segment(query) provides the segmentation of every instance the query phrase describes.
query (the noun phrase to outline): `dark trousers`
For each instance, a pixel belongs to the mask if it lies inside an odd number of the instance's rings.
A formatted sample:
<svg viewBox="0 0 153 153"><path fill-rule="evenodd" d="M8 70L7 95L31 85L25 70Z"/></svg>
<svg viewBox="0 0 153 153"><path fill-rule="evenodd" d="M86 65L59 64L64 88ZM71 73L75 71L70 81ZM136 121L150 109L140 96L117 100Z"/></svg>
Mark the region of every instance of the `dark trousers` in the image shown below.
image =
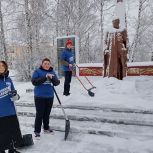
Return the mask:
<svg viewBox="0 0 153 153"><path fill-rule="evenodd" d="M35 124L35 128L34 132L40 133L41 131L42 122L43 122L43 126L44 130L48 130L49 128L49 118L51 111L53 103L53 101L54 97L50 98L41 98L35 97L35 101L36 113Z"/></svg>
<svg viewBox="0 0 153 153"><path fill-rule="evenodd" d="M20 147L22 144L22 137L19 125L18 119L16 115L11 115L13 116L0 117L0 153L2 152L2 153L5 151L3 150L11 149L13 148L12 144L14 144L15 147Z"/></svg>
<svg viewBox="0 0 153 153"><path fill-rule="evenodd" d="M14 150L9 149L8 152L9 153L14 153ZM4 151L0 151L0 153L7 153Z"/></svg>
<svg viewBox="0 0 153 153"><path fill-rule="evenodd" d="M70 86L72 75L72 71L66 71L64 72L65 74L64 90L64 93L62 94L66 95L69 94L70 90Z"/></svg>

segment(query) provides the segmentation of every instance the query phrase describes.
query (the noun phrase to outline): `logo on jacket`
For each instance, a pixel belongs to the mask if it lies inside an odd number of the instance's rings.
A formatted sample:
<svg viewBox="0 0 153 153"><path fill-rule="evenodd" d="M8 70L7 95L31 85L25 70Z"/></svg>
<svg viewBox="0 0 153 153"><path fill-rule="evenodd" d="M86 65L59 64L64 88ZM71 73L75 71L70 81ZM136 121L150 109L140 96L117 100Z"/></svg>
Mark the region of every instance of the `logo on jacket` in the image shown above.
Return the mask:
<svg viewBox="0 0 153 153"><path fill-rule="evenodd" d="M6 87L0 90L0 98L4 98L4 97L8 96L9 91L10 91L9 87Z"/></svg>
<svg viewBox="0 0 153 153"><path fill-rule="evenodd" d="M51 83L48 79L42 84L46 84L44 85L49 84L50 86Z"/></svg>

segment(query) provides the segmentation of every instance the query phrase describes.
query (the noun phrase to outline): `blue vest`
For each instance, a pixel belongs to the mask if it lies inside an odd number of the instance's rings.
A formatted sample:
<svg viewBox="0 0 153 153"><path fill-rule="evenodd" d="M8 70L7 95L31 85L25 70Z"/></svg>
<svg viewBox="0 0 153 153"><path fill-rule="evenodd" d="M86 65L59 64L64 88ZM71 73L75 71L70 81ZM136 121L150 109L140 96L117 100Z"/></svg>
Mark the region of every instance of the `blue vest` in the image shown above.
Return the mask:
<svg viewBox="0 0 153 153"><path fill-rule="evenodd" d="M2 117L14 115L16 114L16 112L14 104L11 100L10 98L12 97L9 94L9 93L11 90L15 90L14 87L14 86L11 79L9 78L11 77L3 76L5 77L0 77L0 117Z"/></svg>
<svg viewBox="0 0 153 153"><path fill-rule="evenodd" d="M70 64L73 64L74 63L74 59L73 55L72 50L66 49L65 48L61 54L61 60L64 60ZM63 71L71 71L68 66L63 65L63 67L62 65Z"/></svg>
<svg viewBox="0 0 153 153"><path fill-rule="evenodd" d="M46 81L40 85L36 86L35 85L34 91L34 95L35 97L50 98L54 96L54 92L50 81L48 80ZM33 79L46 76L47 73L53 74L56 79L57 79L57 75L55 73L52 69L47 71L48 70L44 70L40 68L39 68L36 70L35 71L32 76L32 80Z"/></svg>

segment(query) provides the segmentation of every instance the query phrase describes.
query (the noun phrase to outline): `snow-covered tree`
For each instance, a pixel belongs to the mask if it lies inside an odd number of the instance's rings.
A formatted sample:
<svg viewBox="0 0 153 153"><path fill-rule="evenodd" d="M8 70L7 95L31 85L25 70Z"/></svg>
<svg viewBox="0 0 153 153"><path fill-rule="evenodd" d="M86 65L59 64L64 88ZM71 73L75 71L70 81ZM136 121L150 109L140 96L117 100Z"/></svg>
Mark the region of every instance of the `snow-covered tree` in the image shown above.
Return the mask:
<svg viewBox="0 0 153 153"><path fill-rule="evenodd" d="M86 56L92 53L92 48L86 45L88 44L92 44L94 36L94 32L96 28L98 22L97 21L97 17L95 13L94 6L94 2L90 0L77 0L73 1L65 0L60 0L58 3L58 32L60 36L65 35L74 34L78 36L79 38L80 59L80 62L90 62L86 60L89 58L87 57ZM90 39L89 40L89 35L92 38ZM90 43L86 43L89 41L90 41Z"/></svg>
<svg viewBox="0 0 153 153"><path fill-rule="evenodd" d="M135 37L133 41L133 42L130 47L130 60L131 62L136 61L150 61L151 59L151 54L153 46L151 46L153 45L149 42L153 39L151 34L152 30L152 15L153 15L151 11L151 2L150 4L148 0L139 0L138 16L136 24L136 30Z"/></svg>
<svg viewBox="0 0 153 153"><path fill-rule="evenodd" d="M0 59L3 60L8 61L8 57L6 49L5 35L4 30L3 14L2 11L2 0L0 0L0 48L1 58Z"/></svg>

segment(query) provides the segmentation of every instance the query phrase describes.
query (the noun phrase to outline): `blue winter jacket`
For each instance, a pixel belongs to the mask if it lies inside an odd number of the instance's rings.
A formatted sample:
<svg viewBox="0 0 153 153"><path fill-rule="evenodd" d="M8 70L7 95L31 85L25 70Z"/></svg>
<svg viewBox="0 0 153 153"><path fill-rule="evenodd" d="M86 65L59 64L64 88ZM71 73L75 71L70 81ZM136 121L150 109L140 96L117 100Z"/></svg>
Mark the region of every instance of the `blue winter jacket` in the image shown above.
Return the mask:
<svg viewBox="0 0 153 153"><path fill-rule="evenodd" d="M14 104L11 100L11 95L9 94L10 92L15 90L14 87L14 86L11 79L8 75L9 75L9 71L6 71L8 72L3 75L0 75L0 117L2 117L14 115L16 114L16 112Z"/></svg>
<svg viewBox="0 0 153 153"><path fill-rule="evenodd" d="M63 60L67 62L69 64L73 64L74 63L74 59L73 54L71 49L70 49L67 48L63 50L61 54L61 60ZM72 71L70 70L68 65L64 65L62 67L64 72L65 71Z"/></svg>
<svg viewBox="0 0 153 153"><path fill-rule="evenodd" d="M41 67L36 70L34 72L32 76L32 80L31 80L33 85L35 86L34 91L34 96L40 98L50 98L54 96L54 92L52 87L52 83L55 86L59 84L60 82L57 77L57 76L54 71L53 68L48 69L50 70L45 70ZM50 80L47 79L46 76L47 73L53 74L54 75L52 79Z"/></svg>

